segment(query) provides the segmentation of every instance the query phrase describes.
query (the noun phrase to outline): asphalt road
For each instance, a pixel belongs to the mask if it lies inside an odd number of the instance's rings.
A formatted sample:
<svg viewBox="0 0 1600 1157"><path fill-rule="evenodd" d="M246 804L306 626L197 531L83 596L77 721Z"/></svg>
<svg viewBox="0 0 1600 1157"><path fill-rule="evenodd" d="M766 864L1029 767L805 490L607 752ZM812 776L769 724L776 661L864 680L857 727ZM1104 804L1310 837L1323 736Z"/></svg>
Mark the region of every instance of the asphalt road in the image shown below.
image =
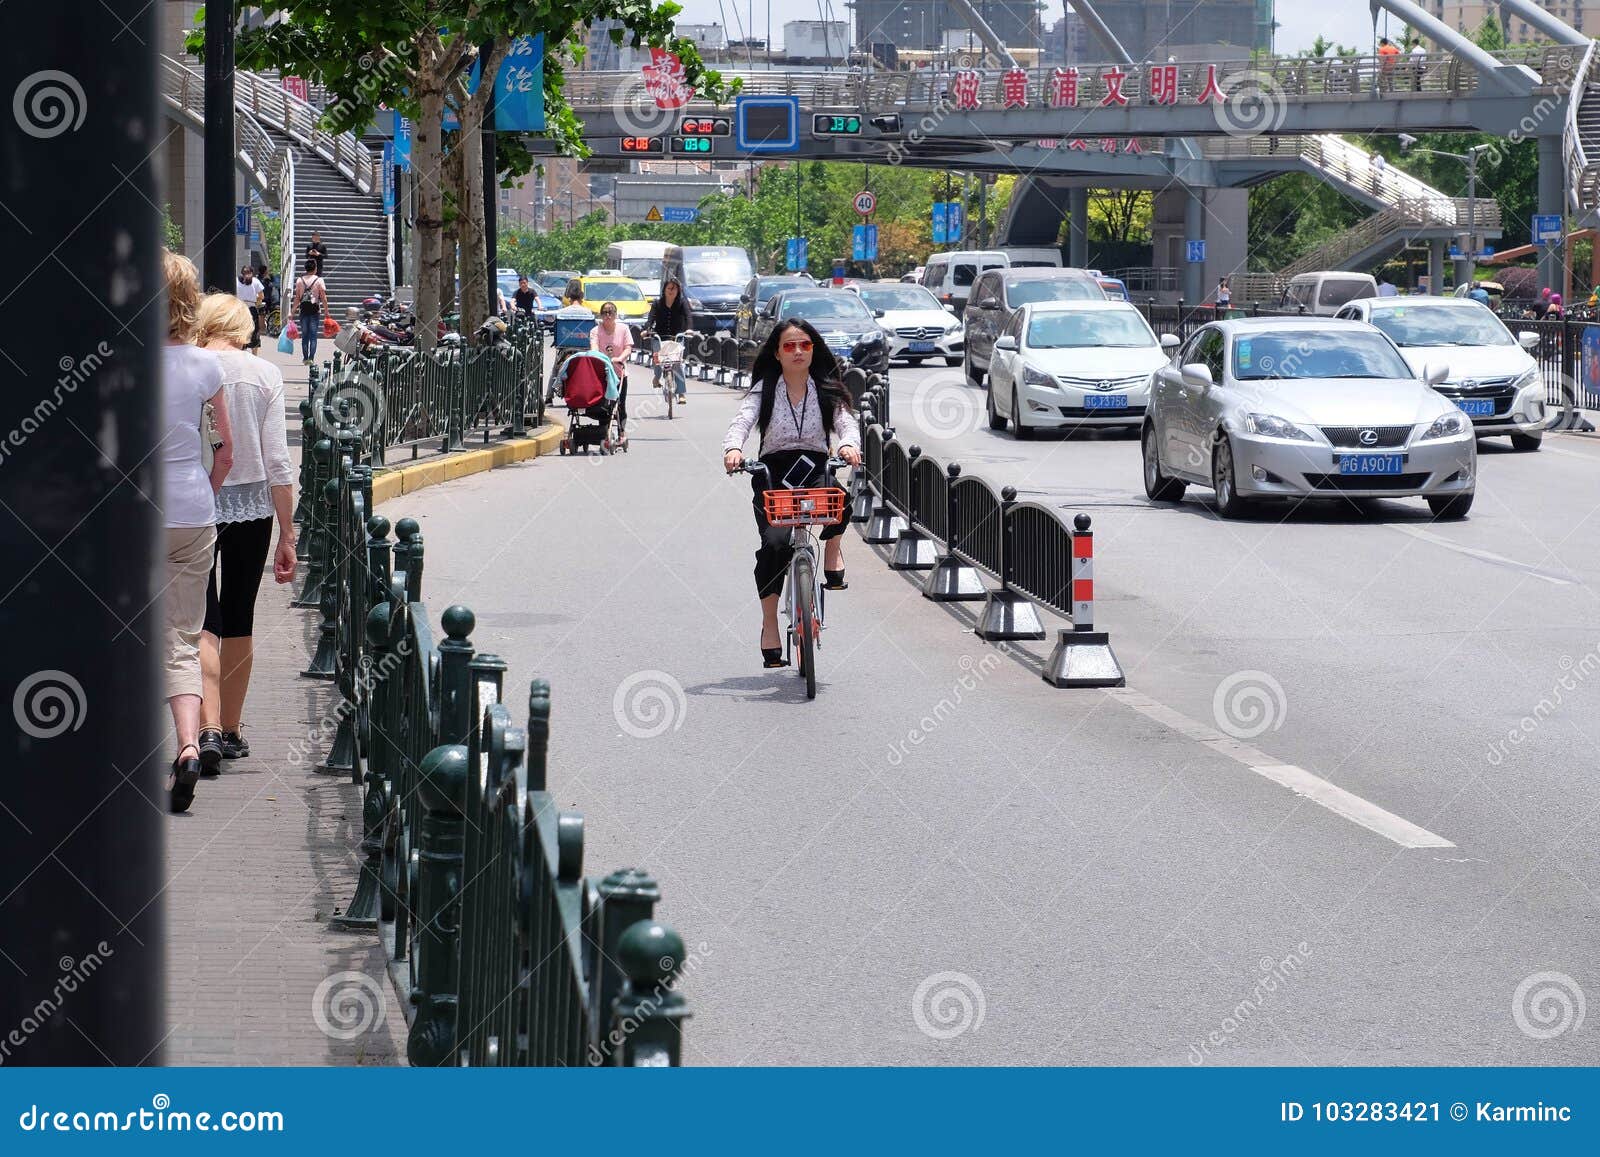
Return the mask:
<svg viewBox="0 0 1600 1157"><path fill-rule="evenodd" d="M703 383L668 423L633 369L632 451L606 459L543 458L395 500L383 512L420 518L427 543L426 599L434 617L454 600L478 612L477 644L508 659L513 697L538 673L554 683L551 785L588 820L587 872L636 864L661 880L663 917L690 943L688 1063L1593 1064L1600 1060L1595 1023L1579 1024L1583 995L1600 993L1600 795L1594 790L1600 703L1600 615L1595 608L1600 442L1557 436L1534 456L1485 451L1476 507L1465 523L1431 523L1420 501L1222 523L1196 492L1175 509L1144 502L1136 440L1103 437L1019 443L982 427L982 397L946 369L894 370L898 435L1022 493L1095 518L1098 616L1129 676L1125 692L1054 690L1037 673L1045 644L1004 653L971 635L972 605L937 607L853 534L846 541L851 590L830 601L818 701L806 703L794 673L759 669L747 484L720 475L720 439L738 395Z"/></svg>

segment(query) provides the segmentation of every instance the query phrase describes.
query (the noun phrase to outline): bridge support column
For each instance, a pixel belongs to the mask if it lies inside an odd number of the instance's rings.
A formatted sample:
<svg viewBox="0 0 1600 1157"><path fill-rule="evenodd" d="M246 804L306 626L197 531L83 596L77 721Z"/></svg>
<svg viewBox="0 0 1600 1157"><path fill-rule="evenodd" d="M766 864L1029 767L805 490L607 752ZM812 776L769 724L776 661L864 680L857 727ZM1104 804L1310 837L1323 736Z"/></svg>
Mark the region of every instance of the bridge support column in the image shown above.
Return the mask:
<svg viewBox="0 0 1600 1157"><path fill-rule="evenodd" d="M1074 187L1069 191L1069 208L1068 223L1069 245L1068 264L1075 268L1085 268L1088 264L1088 245L1087 241L1089 192L1088 188Z"/></svg>
<svg viewBox="0 0 1600 1157"><path fill-rule="evenodd" d="M1429 281L1429 293L1440 296L1443 292L1443 276L1448 242L1442 238L1429 241L1428 275Z"/></svg>
<svg viewBox="0 0 1600 1157"><path fill-rule="evenodd" d="M1538 160L1537 197L1537 213L1566 215L1565 171L1562 153L1562 139L1558 136L1541 136L1537 138ZM1565 279L1562 264L1565 258L1565 245L1541 246L1537 269L1539 287L1562 293Z"/></svg>
<svg viewBox="0 0 1600 1157"><path fill-rule="evenodd" d="M234 37L235 11L232 0L212 0L207 4L206 39L204 62L205 121L203 167L204 175L204 211L201 277L203 289L215 289L226 292L228 285L237 281L237 243L234 228L235 204L235 126Z"/></svg>

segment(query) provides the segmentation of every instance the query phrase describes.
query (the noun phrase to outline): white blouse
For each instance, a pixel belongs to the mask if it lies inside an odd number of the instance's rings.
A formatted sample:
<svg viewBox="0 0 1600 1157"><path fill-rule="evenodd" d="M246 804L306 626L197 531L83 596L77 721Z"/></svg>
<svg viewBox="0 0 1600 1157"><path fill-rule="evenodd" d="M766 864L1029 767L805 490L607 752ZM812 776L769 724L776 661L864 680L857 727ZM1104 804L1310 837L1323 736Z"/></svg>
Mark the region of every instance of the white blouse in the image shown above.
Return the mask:
<svg viewBox="0 0 1600 1157"><path fill-rule="evenodd" d="M819 399L815 383L808 376L804 404L791 407L782 378L773 384L777 391L767 429L761 441L760 453L764 454L787 450L809 450L827 453L830 433L824 430ZM724 438L723 451L742 450L752 430L756 429L759 421L762 385L758 382L747 393ZM843 404L835 406L831 435L839 448L860 446L859 426L850 406Z"/></svg>
<svg viewBox="0 0 1600 1157"><path fill-rule="evenodd" d="M217 500L219 522L237 522L274 516L270 486L294 484L296 472L288 451L285 409L285 389L281 373L273 363L240 350L216 353L222 369L227 408L233 441L233 462Z"/></svg>

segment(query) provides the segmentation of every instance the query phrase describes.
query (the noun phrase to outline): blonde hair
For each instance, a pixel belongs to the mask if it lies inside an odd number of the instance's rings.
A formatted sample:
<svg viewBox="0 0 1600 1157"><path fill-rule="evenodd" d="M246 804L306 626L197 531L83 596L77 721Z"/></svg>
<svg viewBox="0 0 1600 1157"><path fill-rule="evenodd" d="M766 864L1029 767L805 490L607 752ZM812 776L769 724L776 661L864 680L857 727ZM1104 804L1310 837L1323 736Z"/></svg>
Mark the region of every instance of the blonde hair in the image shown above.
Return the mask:
<svg viewBox="0 0 1600 1157"><path fill-rule="evenodd" d="M240 349L248 343L256 328L247 305L233 294L212 293L203 297L200 302L195 323L194 343L203 347L220 338Z"/></svg>
<svg viewBox="0 0 1600 1157"><path fill-rule="evenodd" d="M186 256L163 250L163 271L168 302L168 335L170 339L186 342L192 341L200 298L199 277L195 266Z"/></svg>

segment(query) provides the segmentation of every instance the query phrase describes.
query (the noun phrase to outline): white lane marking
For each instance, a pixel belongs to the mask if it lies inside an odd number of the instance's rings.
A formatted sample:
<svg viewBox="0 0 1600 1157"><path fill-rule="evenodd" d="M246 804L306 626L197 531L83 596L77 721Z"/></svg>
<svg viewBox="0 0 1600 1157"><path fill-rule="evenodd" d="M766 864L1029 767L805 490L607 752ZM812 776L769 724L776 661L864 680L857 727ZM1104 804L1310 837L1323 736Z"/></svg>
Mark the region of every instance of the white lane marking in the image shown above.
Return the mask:
<svg viewBox="0 0 1600 1157"><path fill-rule="evenodd" d="M1443 536L1414 526L1403 524L1391 524L1392 529L1465 556L1508 568L1554 585L1576 585L1576 579L1534 567L1492 552L1458 544Z"/></svg>
<svg viewBox="0 0 1600 1157"><path fill-rule="evenodd" d="M1103 693L1130 708L1315 803L1405 848L1454 848L1454 843L1413 823L1298 766L1286 764L1249 745L1225 735L1135 690L1107 689Z"/></svg>

